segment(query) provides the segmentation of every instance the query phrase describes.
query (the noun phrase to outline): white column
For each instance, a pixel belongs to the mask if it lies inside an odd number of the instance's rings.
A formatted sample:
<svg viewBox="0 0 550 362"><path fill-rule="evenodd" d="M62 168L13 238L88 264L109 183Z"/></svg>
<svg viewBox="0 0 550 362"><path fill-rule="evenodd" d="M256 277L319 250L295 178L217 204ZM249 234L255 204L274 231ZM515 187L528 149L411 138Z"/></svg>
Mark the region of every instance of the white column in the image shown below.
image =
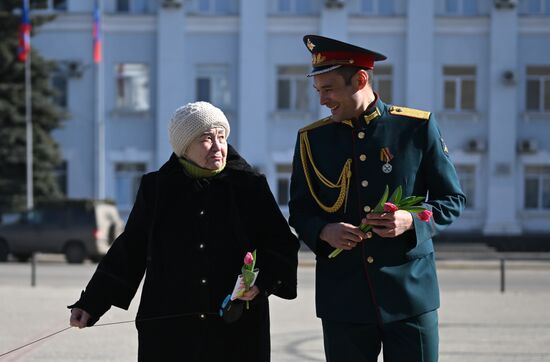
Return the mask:
<svg viewBox="0 0 550 362"><path fill-rule="evenodd" d="M178 7L164 7L160 6L157 17L157 60L156 67L157 81L156 124L156 147L155 162L157 167L161 166L168 158L172 151L168 138L168 123L173 112L180 106L190 101L186 98L190 80L186 76L189 70L184 67L185 45L185 17L184 6Z"/></svg>
<svg viewBox="0 0 550 362"><path fill-rule="evenodd" d="M405 62L406 66L406 105L409 107L419 108L431 111L434 109L434 93L435 83L434 78L439 70L435 69L434 52L435 6L435 0L409 0L407 9L406 48L407 49ZM419 85L422 85L422 91L419 91Z"/></svg>
<svg viewBox="0 0 550 362"><path fill-rule="evenodd" d="M268 107L267 92L268 81L267 76L270 72L265 68L269 66L267 58L267 38L266 29L267 15L266 0L240 0L239 61L238 122L239 120L237 149L246 160L254 166L259 168L261 172L270 173L270 167L271 162L268 151L268 115L270 111Z"/></svg>
<svg viewBox="0 0 550 362"><path fill-rule="evenodd" d="M486 204L487 213L484 234L507 234L512 235L521 233L521 228L517 218L517 201L515 185L516 175L516 139L517 131L516 126L518 111L518 95L516 85L504 82L503 73L507 71L517 72L518 64L517 54L518 50L518 18L516 9L497 9L493 8L491 13L490 56L490 62L489 81L491 90L489 99L488 170L488 188Z"/></svg>
<svg viewBox="0 0 550 362"><path fill-rule="evenodd" d="M328 7L324 5L324 1L321 1L321 7L320 24L319 35L339 40L344 42L348 42L348 17L346 3L342 2L343 6L339 7L338 6ZM331 115L327 111L326 107L319 104L318 107L318 119ZM313 98L317 101L318 101L318 98ZM304 51L308 51L305 48L304 46Z"/></svg>
<svg viewBox="0 0 550 362"><path fill-rule="evenodd" d="M320 22L320 35L346 42L348 37L348 17L346 5L343 1L344 6L338 7L340 6L327 7L322 3Z"/></svg>

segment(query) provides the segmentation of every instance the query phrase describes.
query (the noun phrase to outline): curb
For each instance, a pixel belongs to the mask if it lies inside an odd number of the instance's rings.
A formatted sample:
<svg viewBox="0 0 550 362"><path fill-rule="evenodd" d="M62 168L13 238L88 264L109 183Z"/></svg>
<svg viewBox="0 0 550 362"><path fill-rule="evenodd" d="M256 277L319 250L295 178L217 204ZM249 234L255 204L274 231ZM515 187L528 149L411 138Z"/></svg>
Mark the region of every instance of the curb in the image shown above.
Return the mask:
<svg viewBox="0 0 550 362"><path fill-rule="evenodd" d="M450 259L449 257L438 259L436 254L436 259L437 269L442 270L500 270L501 266L501 259L497 258L481 259L456 258ZM509 270L550 270L550 260L533 260L516 258L513 260L505 259L505 267ZM299 267L315 267L316 263L315 256L311 251L300 251L298 255L298 263Z"/></svg>

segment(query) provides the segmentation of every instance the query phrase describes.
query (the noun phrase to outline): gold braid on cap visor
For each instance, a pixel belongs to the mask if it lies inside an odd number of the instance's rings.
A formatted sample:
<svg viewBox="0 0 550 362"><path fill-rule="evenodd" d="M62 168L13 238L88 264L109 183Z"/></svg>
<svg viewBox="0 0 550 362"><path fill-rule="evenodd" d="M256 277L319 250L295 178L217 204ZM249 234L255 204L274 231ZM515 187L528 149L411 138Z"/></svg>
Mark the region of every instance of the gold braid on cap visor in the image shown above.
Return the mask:
<svg viewBox="0 0 550 362"><path fill-rule="evenodd" d="M337 182L335 184L322 175L314 163L307 134L307 132L302 132L300 135L300 154L305 177L311 194L317 203L325 212L334 213L338 211L347 200L349 187L351 178L351 159L347 159ZM310 177L307 161L308 159L318 179L326 186L333 189L340 189L340 192L335 202L332 206L327 206L321 202L321 201L314 191L312 181Z"/></svg>

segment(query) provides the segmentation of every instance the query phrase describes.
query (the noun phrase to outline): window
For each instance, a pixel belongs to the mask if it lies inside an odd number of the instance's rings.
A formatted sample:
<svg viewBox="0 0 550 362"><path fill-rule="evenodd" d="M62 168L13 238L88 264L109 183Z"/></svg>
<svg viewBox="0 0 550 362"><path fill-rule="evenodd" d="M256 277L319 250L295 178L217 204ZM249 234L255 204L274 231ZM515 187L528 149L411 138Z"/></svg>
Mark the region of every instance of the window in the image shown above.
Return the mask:
<svg viewBox="0 0 550 362"><path fill-rule="evenodd" d="M117 109L126 111L139 112L147 111L150 109L149 90L149 69L146 64L134 63L121 63L116 65L115 64L116 78L116 105Z"/></svg>
<svg viewBox="0 0 550 362"><path fill-rule="evenodd" d="M358 13L361 15L368 15L391 16L395 15L394 0L360 0L359 5Z"/></svg>
<svg viewBox="0 0 550 362"><path fill-rule="evenodd" d="M456 165L456 169L460 184L462 189L466 196L466 202L465 207L468 209L474 209L476 205L475 204L476 192L475 194L476 186L476 169L475 165Z"/></svg>
<svg viewBox="0 0 550 362"><path fill-rule="evenodd" d="M22 223L34 224L36 225L41 224L43 220L44 214L43 210L38 209L34 209L27 212L26 212L21 220Z"/></svg>
<svg viewBox="0 0 550 362"><path fill-rule="evenodd" d="M129 12L130 10L130 0L117 0L116 3L116 12Z"/></svg>
<svg viewBox="0 0 550 362"><path fill-rule="evenodd" d="M41 224L50 225L63 225L66 223L67 213L67 209L62 205L48 205L42 208L42 217Z"/></svg>
<svg viewBox="0 0 550 362"><path fill-rule="evenodd" d="M319 2L314 0L277 0L275 6L275 13L279 15L295 15L302 16L313 15L319 13Z"/></svg>
<svg viewBox="0 0 550 362"><path fill-rule="evenodd" d="M287 207L290 197L290 177L292 170L292 164L276 164L277 182L277 201L280 207Z"/></svg>
<svg viewBox="0 0 550 362"><path fill-rule="evenodd" d="M67 161L63 160L54 168L53 172L55 179L60 191L63 196L67 196Z"/></svg>
<svg viewBox="0 0 550 362"><path fill-rule="evenodd" d="M525 171L524 198L524 203L525 209L536 210L550 210L550 166L526 166Z"/></svg>
<svg viewBox="0 0 550 362"><path fill-rule="evenodd" d="M205 15L234 15L238 13L238 4L237 0L196 0L195 6L197 13Z"/></svg>
<svg viewBox="0 0 550 362"><path fill-rule="evenodd" d="M66 11L67 9L67 0L31 0L30 3L30 8L34 10L45 10Z"/></svg>
<svg viewBox="0 0 550 362"><path fill-rule="evenodd" d="M120 162L115 164L115 197L118 207L130 209L136 197L141 178L146 169L145 163Z"/></svg>
<svg viewBox="0 0 550 362"><path fill-rule="evenodd" d="M526 73L526 107L527 111L536 112L550 112L550 66L528 66Z"/></svg>
<svg viewBox="0 0 550 362"><path fill-rule="evenodd" d="M54 103L59 107L63 109L67 108L68 83L67 76L61 72L53 72L51 79L51 85L54 91L53 98Z"/></svg>
<svg viewBox="0 0 550 362"><path fill-rule="evenodd" d="M90 220L95 220L95 209L93 204L86 204L69 208L69 215L71 225L85 225L90 223Z"/></svg>
<svg viewBox="0 0 550 362"><path fill-rule="evenodd" d="M445 0L444 9L444 15L453 16L474 16L478 15L478 0Z"/></svg>
<svg viewBox="0 0 550 362"><path fill-rule="evenodd" d="M225 110L231 110L231 96L228 78L228 66L224 65L200 65L197 67L196 90L196 101L207 101Z"/></svg>
<svg viewBox="0 0 550 362"><path fill-rule="evenodd" d="M476 68L473 66L443 66L444 90L444 109L448 111L461 112L475 111L476 89Z"/></svg>
<svg viewBox="0 0 550 362"><path fill-rule="evenodd" d="M524 15L550 15L550 0L521 0L519 12Z"/></svg>
<svg viewBox="0 0 550 362"><path fill-rule="evenodd" d="M117 13L126 13L139 14L148 13L152 12L153 8L151 2L147 0L116 0L114 10Z"/></svg>
<svg viewBox="0 0 550 362"><path fill-rule="evenodd" d="M382 100L387 103L393 103L393 71L391 66L377 66L374 71L373 84L373 88L379 95Z"/></svg>
<svg viewBox="0 0 550 362"><path fill-rule="evenodd" d="M279 66L277 71L278 75L277 84L277 110L286 111L308 111L310 108L311 90L308 80L305 75L308 71L307 66Z"/></svg>

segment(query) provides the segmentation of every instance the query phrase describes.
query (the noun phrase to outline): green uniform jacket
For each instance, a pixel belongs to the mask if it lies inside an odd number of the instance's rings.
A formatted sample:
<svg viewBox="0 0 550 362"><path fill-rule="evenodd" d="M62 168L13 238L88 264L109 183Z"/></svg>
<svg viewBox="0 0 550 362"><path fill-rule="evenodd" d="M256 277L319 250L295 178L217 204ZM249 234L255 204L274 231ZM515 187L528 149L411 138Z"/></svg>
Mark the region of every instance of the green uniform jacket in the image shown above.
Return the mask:
<svg viewBox="0 0 550 362"><path fill-rule="evenodd" d="M329 117L300 130L294 156L290 193L290 222L300 237L316 255L316 305L318 317L336 321L362 323L385 323L404 319L436 309L440 306L432 237L454 221L463 210L465 199L454 168L434 117L431 113L407 108L388 106L379 99L356 120L335 122ZM346 222L357 226L367 212L376 205L383 193L387 184L391 192L400 184L403 188L403 196L427 196L425 207L433 212L433 218L428 222L421 221L414 213L414 228L395 238L381 238L375 234L350 251L345 251L330 260L327 255L334 250L328 243L319 239L320 232L327 223ZM334 204L340 193L340 189L326 187L327 182L337 183L347 160L351 160L351 177L346 199L335 213L323 210L314 197L328 207ZM304 138L308 144L310 159L305 153ZM304 172L305 164L309 177L310 185Z"/></svg>

